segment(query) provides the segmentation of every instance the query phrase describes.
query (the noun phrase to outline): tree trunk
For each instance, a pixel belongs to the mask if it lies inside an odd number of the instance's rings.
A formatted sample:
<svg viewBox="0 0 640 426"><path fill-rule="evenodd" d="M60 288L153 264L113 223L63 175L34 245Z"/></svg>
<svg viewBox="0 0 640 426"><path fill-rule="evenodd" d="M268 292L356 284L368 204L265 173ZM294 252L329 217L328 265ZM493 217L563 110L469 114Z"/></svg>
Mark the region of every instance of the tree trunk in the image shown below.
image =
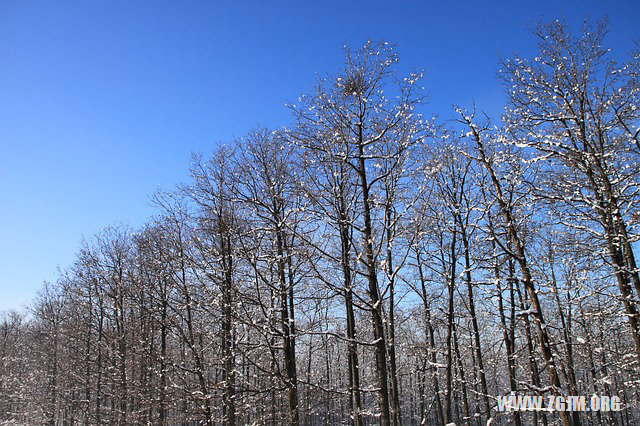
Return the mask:
<svg viewBox="0 0 640 426"><path fill-rule="evenodd" d="M362 132L362 125L359 125L358 150L358 171L362 193L364 228L363 227L365 261L367 272L369 298L371 302L371 308L375 346L376 370L378 389L378 402L380 413L380 425L389 426L391 421L389 398L386 355L386 347L382 309L382 301L380 297L378 284L373 245L373 234L370 208L369 189L364 154L364 142Z"/></svg>
<svg viewBox="0 0 640 426"><path fill-rule="evenodd" d="M478 366L483 405L484 409L483 416L485 423L491 415L488 393L488 389L485 372L481 346L480 335L475 307L475 303L473 293L473 286L471 276L471 265L468 238L465 225L461 229L461 235L463 244L465 263L465 277L467 285L469 309L472 324L474 341L474 353L475 351ZM460 217L460 223L462 222Z"/></svg>
<svg viewBox="0 0 640 426"><path fill-rule="evenodd" d="M344 199L341 194L339 202L340 202L339 224L341 243L341 266L343 274L343 279L345 295L345 306L347 326L347 344L349 377L350 397L349 402L351 423L357 426L362 426L361 410L360 383L358 358L356 342L356 333L355 318L353 306L352 278L351 263L351 240L348 227L349 222L344 211L345 207Z"/></svg>

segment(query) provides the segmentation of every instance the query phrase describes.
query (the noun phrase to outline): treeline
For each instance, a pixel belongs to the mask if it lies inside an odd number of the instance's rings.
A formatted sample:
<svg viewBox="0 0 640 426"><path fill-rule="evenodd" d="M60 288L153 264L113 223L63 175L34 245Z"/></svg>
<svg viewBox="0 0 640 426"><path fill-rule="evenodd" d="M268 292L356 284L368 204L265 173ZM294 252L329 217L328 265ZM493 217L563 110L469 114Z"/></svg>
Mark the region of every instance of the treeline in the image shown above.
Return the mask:
<svg viewBox="0 0 640 426"><path fill-rule="evenodd" d="M473 110L455 109L453 119L442 123L422 117L421 74L400 75L392 45L370 41L357 51L346 50L345 66L290 106L293 125L281 130L256 129L237 141L220 146L208 157L194 156L189 183L152 197L159 213L141 229L111 226L83 244L75 262L42 290L29 313L5 313L0 326L0 420L6 424L88 425L93 424L258 424L495 424L639 424L640 342L640 282L636 260L640 198L640 56L637 52L622 63L614 61L605 43L606 22L591 23L575 34L562 22L541 23L534 32L540 46L536 57L506 59L499 74L508 101L500 124ZM617 395L621 401L620 412L497 412L496 397L512 392L524 395Z"/></svg>

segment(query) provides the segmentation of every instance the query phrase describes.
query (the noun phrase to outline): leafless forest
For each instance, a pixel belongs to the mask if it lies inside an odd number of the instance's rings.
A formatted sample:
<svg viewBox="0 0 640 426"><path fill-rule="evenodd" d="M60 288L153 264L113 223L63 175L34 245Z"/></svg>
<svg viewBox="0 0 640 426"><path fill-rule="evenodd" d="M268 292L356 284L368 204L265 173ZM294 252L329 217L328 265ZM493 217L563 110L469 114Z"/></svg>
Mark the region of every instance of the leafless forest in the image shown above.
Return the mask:
<svg viewBox="0 0 640 426"><path fill-rule="evenodd" d="M616 62L606 41L606 22L592 22L577 30L555 21L538 25L530 35L539 41L535 57L510 56L499 61L496 88L505 92L507 105L501 121L482 114L482 105L455 107L433 119L420 114L426 101L420 73L401 75L393 45L375 41L345 51L344 67L321 79L290 106L291 123L280 129L255 128L244 137L218 146L211 155L194 155L189 180L173 189L152 196L158 214L139 230L122 225L108 227L81 245L75 262L44 287L28 312L9 312L0 317L0 424L88 425L92 424L215 425L264 424L439 425L530 424L593 425L640 425L640 278L637 263L640 211L640 49ZM622 410L606 412L498 412L495 398L513 392L531 395L618 395Z"/></svg>

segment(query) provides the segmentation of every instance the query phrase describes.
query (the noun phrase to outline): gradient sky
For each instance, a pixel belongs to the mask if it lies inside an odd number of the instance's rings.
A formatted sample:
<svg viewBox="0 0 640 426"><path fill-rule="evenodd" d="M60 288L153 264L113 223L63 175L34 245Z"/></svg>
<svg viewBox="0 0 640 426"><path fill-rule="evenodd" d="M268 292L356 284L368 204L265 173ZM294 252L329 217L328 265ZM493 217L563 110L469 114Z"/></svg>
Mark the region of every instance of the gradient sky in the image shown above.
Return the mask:
<svg viewBox="0 0 640 426"><path fill-rule="evenodd" d="M495 78L499 54L530 53L536 42L527 27L533 21L563 17L577 25L585 15L610 18L609 46L622 58L640 37L640 1L484 1L297 1L170 2L148 1L52 1L0 0L0 311L27 305L45 280L55 280L57 267L71 264L83 235L89 237L102 227L123 220L136 228L154 213L147 197L159 187L168 188L187 179L191 151L209 152L218 142L241 136L254 125L283 126L291 120L283 104L310 90L317 76L339 70L343 43L360 46L368 37L396 42L403 70L425 70L424 84L431 99L426 111L444 118L450 116L452 103L467 106L474 100L479 108L498 115L504 98Z"/></svg>

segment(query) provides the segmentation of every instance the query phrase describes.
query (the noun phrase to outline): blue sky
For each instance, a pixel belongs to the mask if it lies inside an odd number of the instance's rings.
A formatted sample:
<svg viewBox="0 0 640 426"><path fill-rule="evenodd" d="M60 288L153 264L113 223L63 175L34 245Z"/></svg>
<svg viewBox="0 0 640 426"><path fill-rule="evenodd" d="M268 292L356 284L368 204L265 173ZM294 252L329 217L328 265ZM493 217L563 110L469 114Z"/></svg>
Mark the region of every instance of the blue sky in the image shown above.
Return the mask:
<svg viewBox="0 0 640 426"><path fill-rule="evenodd" d="M527 27L532 21L565 17L570 23L579 23L585 15L610 18L609 46L622 57L640 37L640 2L636 1L427 1L298 1L209 1L205 2L53 1L0 1L0 310L19 308L31 300L45 280L55 280L56 269L72 262L83 235L89 237L105 226L122 220L138 227L154 212L147 199L159 186L167 188L187 179L191 151L209 152L218 142L240 136L257 124L276 127L290 122L284 103L311 89L317 75L334 72L341 64L343 42L357 47L369 37L396 42L403 70L425 70L425 85L431 101L425 110L444 118L450 114L451 104L470 105L471 100L492 114L500 113L503 95L495 79L499 54L530 53L535 43Z"/></svg>

